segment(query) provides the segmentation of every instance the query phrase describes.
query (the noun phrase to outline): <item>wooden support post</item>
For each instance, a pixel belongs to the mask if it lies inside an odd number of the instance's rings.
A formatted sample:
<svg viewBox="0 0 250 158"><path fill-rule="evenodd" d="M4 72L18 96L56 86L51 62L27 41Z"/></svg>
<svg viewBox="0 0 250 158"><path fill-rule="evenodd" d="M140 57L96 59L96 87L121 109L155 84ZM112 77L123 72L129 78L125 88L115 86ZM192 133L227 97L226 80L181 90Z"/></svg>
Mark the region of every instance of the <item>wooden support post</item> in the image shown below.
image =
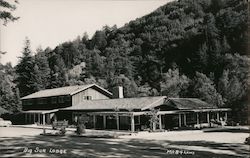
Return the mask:
<svg viewBox="0 0 250 158"><path fill-rule="evenodd" d="M159 129L162 130L162 119L160 114L159 117Z"/></svg>
<svg viewBox="0 0 250 158"><path fill-rule="evenodd" d="M42 114L43 120L43 125L45 125L45 114Z"/></svg>
<svg viewBox="0 0 250 158"><path fill-rule="evenodd" d="M181 114L179 114L179 127L181 127Z"/></svg>
<svg viewBox="0 0 250 158"><path fill-rule="evenodd" d="M74 112L71 113L72 121L72 122L76 123L77 122L74 116L75 116L74 113ZM53 117L54 119L53 121L55 121L55 120L55 113Z"/></svg>
<svg viewBox="0 0 250 158"><path fill-rule="evenodd" d="M50 121L50 114L45 114L46 116L46 121L49 125Z"/></svg>
<svg viewBox="0 0 250 158"><path fill-rule="evenodd" d="M184 126L187 126L186 119L186 113L184 113Z"/></svg>
<svg viewBox="0 0 250 158"><path fill-rule="evenodd" d="M116 118L116 122L117 130L119 130L119 115L117 113Z"/></svg>
<svg viewBox="0 0 250 158"><path fill-rule="evenodd" d="M199 113L198 112L196 113L197 117L197 126L199 123Z"/></svg>
<svg viewBox="0 0 250 158"><path fill-rule="evenodd" d="M131 132L135 132L135 128L134 115L131 115Z"/></svg>
<svg viewBox="0 0 250 158"><path fill-rule="evenodd" d="M42 115L38 114L38 120L39 124L41 124L40 117Z"/></svg>
<svg viewBox="0 0 250 158"><path fill-rule="evenodd" d="M27 124L27 113L24 113L25 117L25 124Z"/></svg>
<svg viewBox="0 0 250 158"><path fill-rule="evenodd" d="M106 129L106 117L107 116L103 115L103 129Z"/></svg>
<svg viewBox="0 0 250 158"><path fill-rule="evenodd" d="M26 124L30 123L29 122L29 113L26 113L27 120Z"/></svg>
<svg viewBox="0 0 250 158"><path fill-rule="evenodd" d="M207 112L207 123L211 124L210 123L210 121L209 112Z"/></svg>
<svg viewBox="0 0 250 158"><path fill-rule="evenodd" d="M157 123L153 122L153 131L156 131L156 124Z"/></svg>
<svg viewBox="0 0 250 158"><path fill-rule="evenodd" d="M96 115L93 115L93 127L95 130L96 126Z"/></svg>
<svg viewBox="0 0 250 158"><path fill-rule="evenodd" d="M30 125L31 121L31 113L29 113L28 122Z"/></svg>
<svg viewBox="0 0 250 158"><path fill-rule="evenodd" d="M228 118L227 113L226 111L225 113L225 122L226 122Z"/></svg>
<svg viewBox="0 0 250 158"><path fill-rule="evenodd" d="M221 120L219 118L219 112L217 112L217 121Z"/></svg>
<svg viewBox="0 0 250 158"><path fill-rule="evenodd" d="M33 122L35 125L36 119L36 114L34 112L33 116L34 120Z"/></svg>

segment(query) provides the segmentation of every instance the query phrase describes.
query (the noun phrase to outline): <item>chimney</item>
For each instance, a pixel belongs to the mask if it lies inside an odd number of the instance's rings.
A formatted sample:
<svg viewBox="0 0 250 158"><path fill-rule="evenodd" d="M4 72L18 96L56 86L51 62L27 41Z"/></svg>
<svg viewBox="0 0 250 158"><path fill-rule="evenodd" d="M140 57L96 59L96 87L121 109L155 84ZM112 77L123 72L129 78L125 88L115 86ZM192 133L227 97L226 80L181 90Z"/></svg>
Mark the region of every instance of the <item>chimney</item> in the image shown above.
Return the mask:
<svg viewBox="0 0 250 158"><path fill-rule="evenodd" d="M123 91L123 87L122 86L118 86L118 88L119 94L118 92L119 98L124 98Z"/></svg>
<svg viewBox="0 0 250 158"><path fill-rule="evenodd" d="M123 91L123 87L121 86L116 86L115 88L114 86L113 93L113 98L124 98Z"/></svg>

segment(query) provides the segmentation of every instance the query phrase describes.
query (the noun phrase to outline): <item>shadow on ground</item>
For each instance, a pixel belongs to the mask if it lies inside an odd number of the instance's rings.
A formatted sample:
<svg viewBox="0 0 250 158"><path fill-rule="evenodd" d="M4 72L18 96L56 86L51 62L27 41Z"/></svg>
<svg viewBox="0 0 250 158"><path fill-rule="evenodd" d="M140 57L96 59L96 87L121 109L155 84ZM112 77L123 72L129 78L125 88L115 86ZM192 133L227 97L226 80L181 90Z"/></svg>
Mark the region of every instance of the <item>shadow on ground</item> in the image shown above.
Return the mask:
<svg viewBox="0 0 250 158"><path fill-rule="evenodd" d="M241 157L247 157L249 154L249 152L244 144L236 144L218 143L202 141L163 141L136 139L103 139L99 138L65 137L32 136L25 136L21 138L19 137L4 137L0 138L0 155L4 157L19 157L26 156L31 157L40 156L53 157L57 156L64 157L104 157L108 156L113 157L182 157ZM66 153L49 153L50 148L53 149L66 149ZM192 152L195 154L184 154L180 155L175 153L176 150L180 150ZM34 149L38 147L40 149L45 149L47 152L36 153ZM33 151L32 153L24 152L25 148L32 149ZM182 147L187 147L194 146L192 150L187 150ZM230 155L230 151L234 153L234 155ZM209 150L199 150L204 148ZM216 151L226 151L224 152L218 152Z"/></svg>
<svg viewBox="0 0 250 158"><path fill-rule="evenodd" d="M206 130L203 131L208 133L209 131L210 133L215 132L223 132L238 133L250 133L250 129L246 129L234 128L230 129L232 128L223 128L219 129L221 128L217 128L217 130L213 130L213 128L210 129L206 131Z"/></svg>

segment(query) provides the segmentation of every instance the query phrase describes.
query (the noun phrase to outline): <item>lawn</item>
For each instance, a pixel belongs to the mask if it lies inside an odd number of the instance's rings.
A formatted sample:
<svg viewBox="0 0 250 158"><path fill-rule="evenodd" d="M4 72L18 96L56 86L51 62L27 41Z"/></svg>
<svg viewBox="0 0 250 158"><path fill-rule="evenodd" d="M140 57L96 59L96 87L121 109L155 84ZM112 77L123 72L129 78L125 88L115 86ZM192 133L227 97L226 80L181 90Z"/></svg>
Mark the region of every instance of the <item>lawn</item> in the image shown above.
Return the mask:
<svg viewBox="0 0 250 158"><path fill-rule="evenodd" d="M42 133L42 129L7 127L0 127L0 155L3 157L20 157L24 156L33 157L40 156L53 157L57 156L70 157L146 157L221 157L247 157L249 154L249 146L243 143L245 138L249 135L248 131L244 131L240 130L236 131L216 132L188 131L180 131L157 133L151 133L143 132L129 136L122 136L116 139L104 138L98 138L70 137L66 136L62 137L40 136L39 134Z"/></svg>

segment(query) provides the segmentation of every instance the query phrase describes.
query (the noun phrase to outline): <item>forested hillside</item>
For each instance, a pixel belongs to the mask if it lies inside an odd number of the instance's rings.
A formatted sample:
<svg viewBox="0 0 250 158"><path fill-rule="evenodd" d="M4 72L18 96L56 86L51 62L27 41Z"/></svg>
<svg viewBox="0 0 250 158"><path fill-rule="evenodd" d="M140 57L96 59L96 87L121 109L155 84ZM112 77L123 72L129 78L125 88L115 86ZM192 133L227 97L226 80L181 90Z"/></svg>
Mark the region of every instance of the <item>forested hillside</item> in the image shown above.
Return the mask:
<svg viewBox="0 0 250 158"><path fill-rule="evenodd" d="M165 95L171 97L197 97L210 103L222 107L231 107L234 111L234 118L238 121L243 121L246 119L247 95L249 84L248 79L249 59L247 50L248 36L247 31L248 27L247 24L248 17L247 2L239 0L181 0L166 4L150 14L130 22L121 28L104 26L102 30L97 30L91 39L86 33L82 36L77 37L74 41L69 41L58 45L55 49L47 48L43 51L40 47L35 53L30 51L30 44L28 39L26 39L23 54L15 68L4 66L4 69L12 70L9 72L0 72L8 74L14 78L13 80L5 77L1 82L1 86L6 86L5 82L9 80L16 84L10 85L9 89L13 94L10 99L5 105L5 95L11 94L1 89L1 106L5 108L13 104L18 105L19 91L21 97L45 88L52 88L71 85L90 83L96 83L110 90L115 86L120 85L124 86L125 93L125 97ZM20 108L11 108L17 110Z"/></svg>

